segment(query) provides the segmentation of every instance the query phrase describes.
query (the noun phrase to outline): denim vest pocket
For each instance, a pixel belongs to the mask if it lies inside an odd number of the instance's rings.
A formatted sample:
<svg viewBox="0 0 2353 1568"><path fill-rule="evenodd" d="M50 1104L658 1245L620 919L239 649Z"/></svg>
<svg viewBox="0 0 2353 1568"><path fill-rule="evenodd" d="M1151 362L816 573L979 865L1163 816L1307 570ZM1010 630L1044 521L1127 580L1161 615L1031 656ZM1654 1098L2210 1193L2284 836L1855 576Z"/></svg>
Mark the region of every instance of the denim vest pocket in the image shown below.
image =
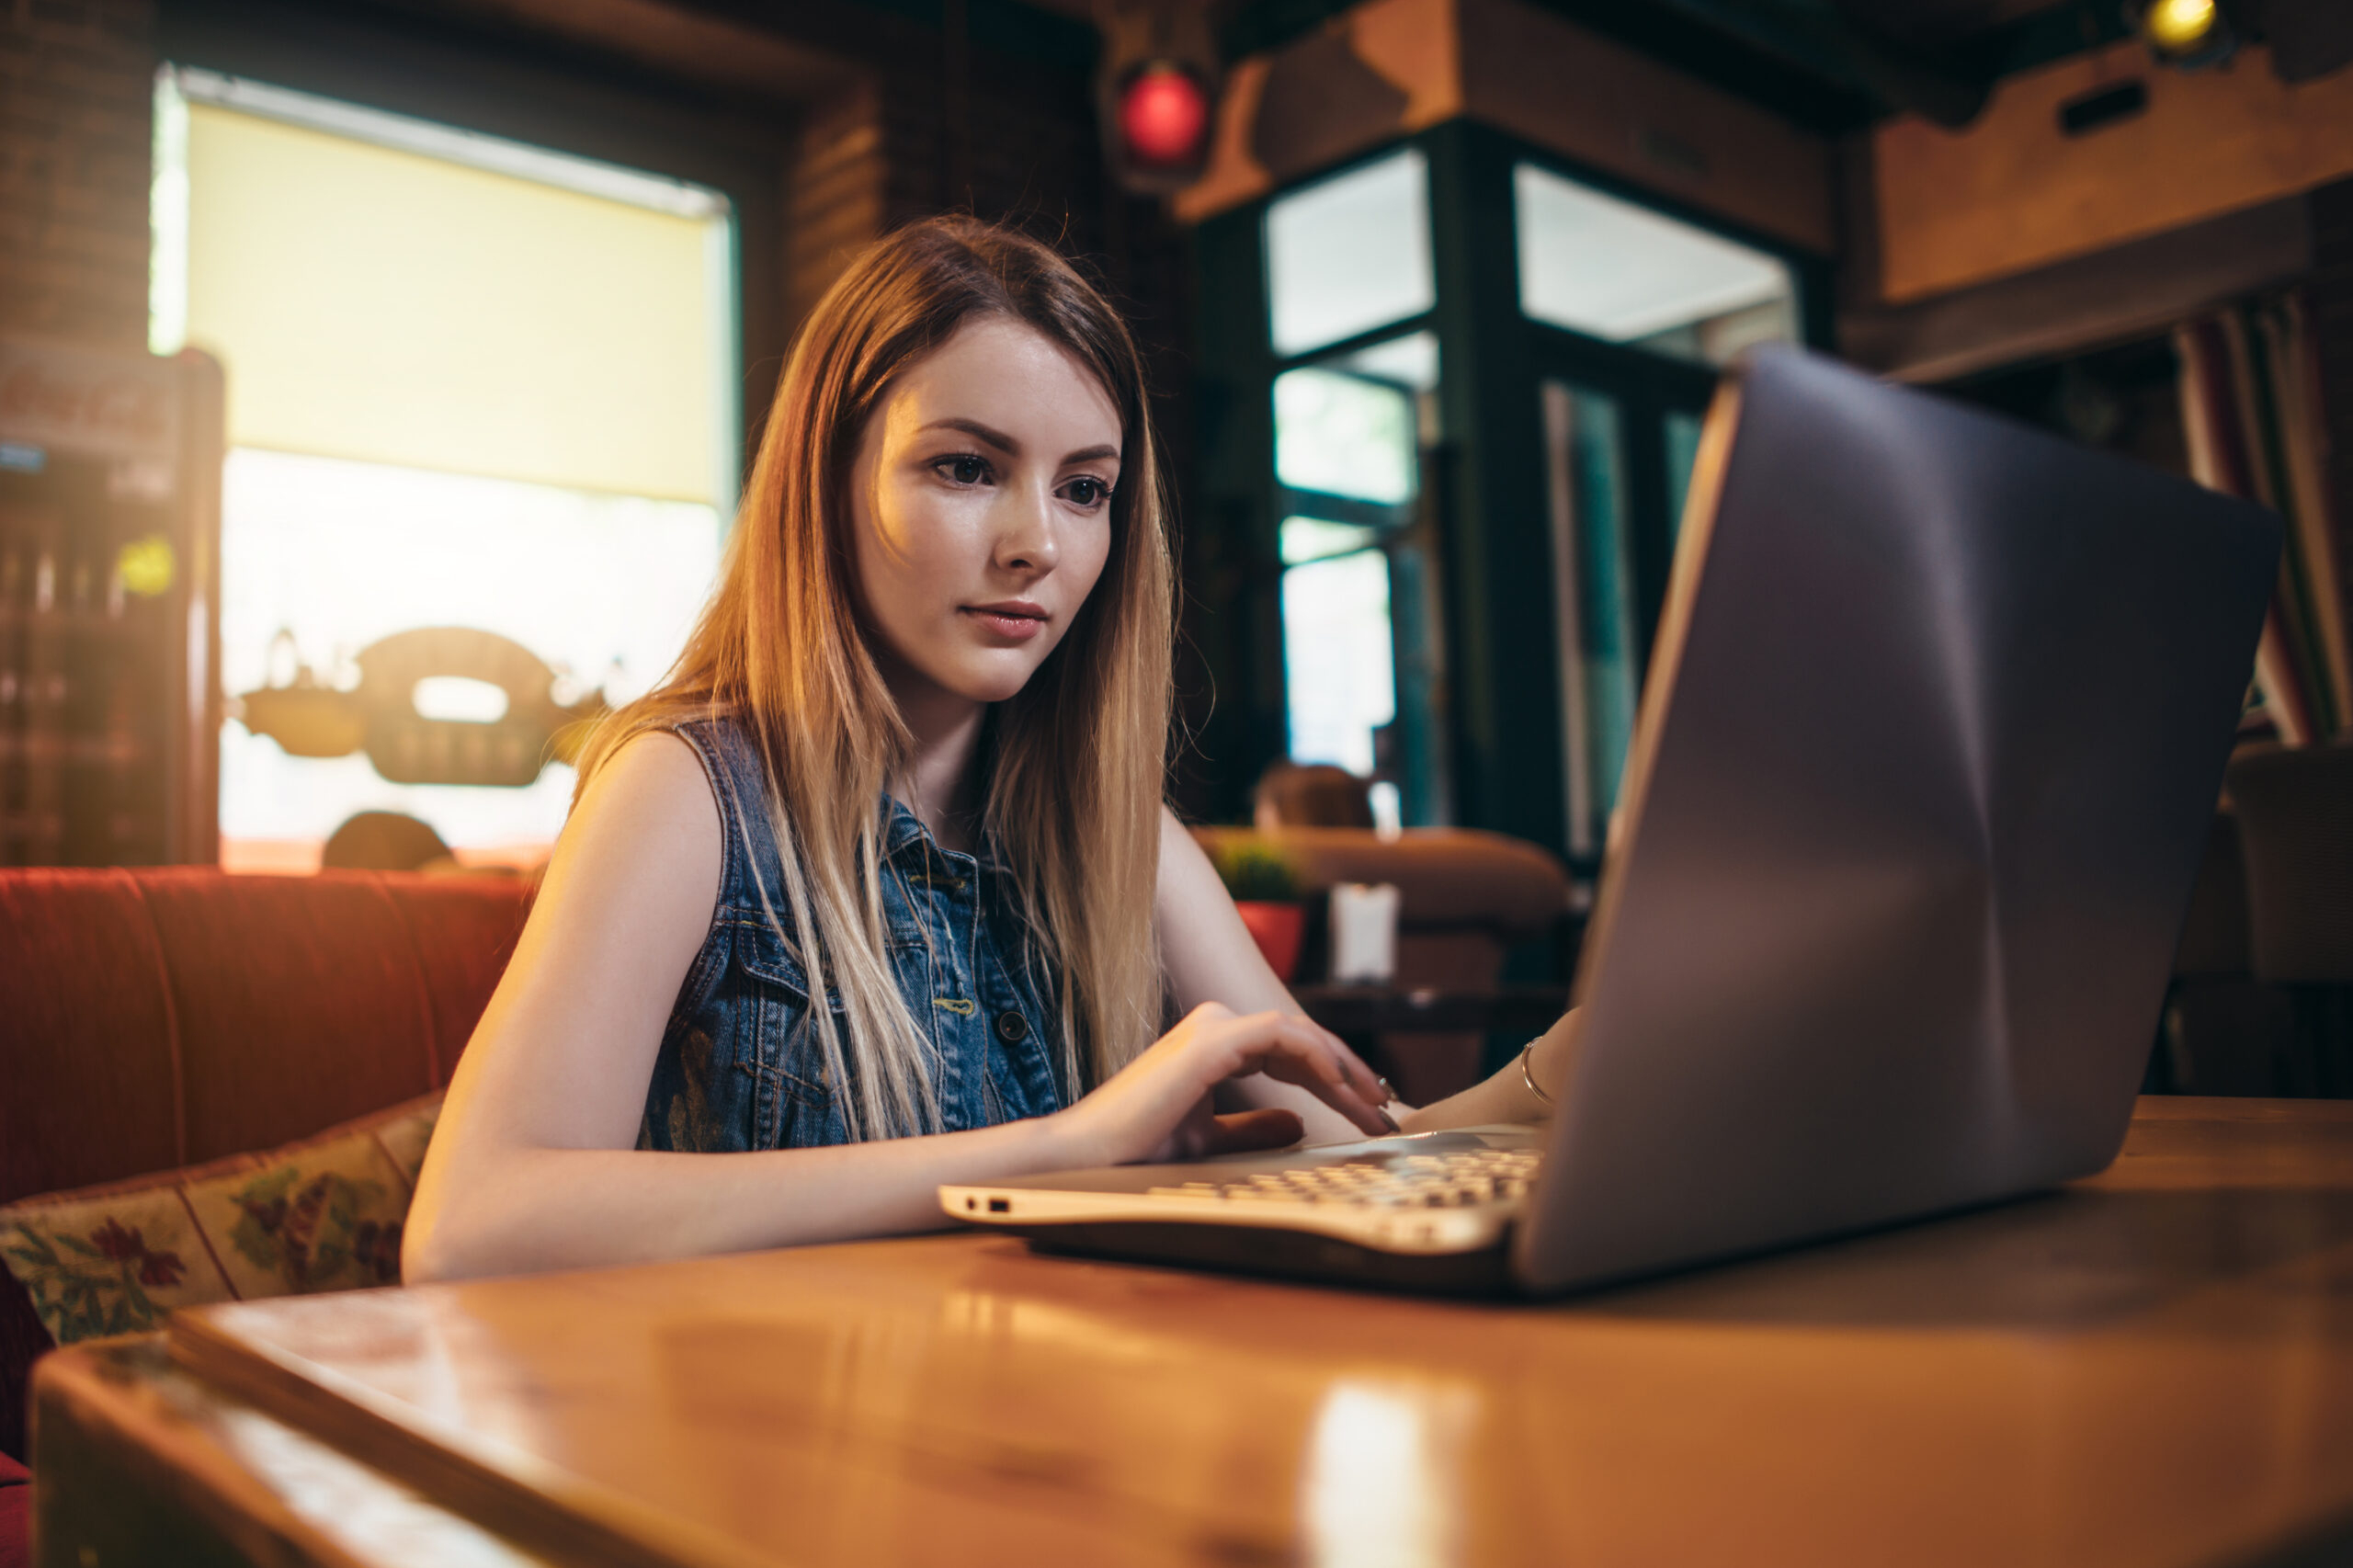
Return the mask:
<svg viewBox="0 0 2353 1568"><path fill-rule="evenodd" d="M737 1068L750 1078L754 1093L754 1148L801 1147L847 1142L847 1123L825 1072L823 1044L812 1010L810 989L800 959L765 919L737 920L733 934L737 967L745 980ZM828 989L824 1000L842 1046L848 1045L846 1012L837 992Z"/></svg>

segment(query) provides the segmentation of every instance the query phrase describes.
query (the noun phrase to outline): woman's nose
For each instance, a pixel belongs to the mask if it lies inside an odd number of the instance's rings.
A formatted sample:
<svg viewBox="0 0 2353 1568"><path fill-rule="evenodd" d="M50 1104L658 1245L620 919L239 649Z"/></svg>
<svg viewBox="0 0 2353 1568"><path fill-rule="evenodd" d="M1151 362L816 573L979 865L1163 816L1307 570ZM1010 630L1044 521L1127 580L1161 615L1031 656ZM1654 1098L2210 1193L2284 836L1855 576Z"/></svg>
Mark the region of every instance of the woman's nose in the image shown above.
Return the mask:
<svg viewBox="0 0 2353 1568"><path fill-rule="evenodd" d="M1027 487L1008 487L998 509L1001 520L994 560L1001 568L1041 574L1051 571L1060 561L1060 546L1051 494L1041 492L1031 494Z"/></svg>

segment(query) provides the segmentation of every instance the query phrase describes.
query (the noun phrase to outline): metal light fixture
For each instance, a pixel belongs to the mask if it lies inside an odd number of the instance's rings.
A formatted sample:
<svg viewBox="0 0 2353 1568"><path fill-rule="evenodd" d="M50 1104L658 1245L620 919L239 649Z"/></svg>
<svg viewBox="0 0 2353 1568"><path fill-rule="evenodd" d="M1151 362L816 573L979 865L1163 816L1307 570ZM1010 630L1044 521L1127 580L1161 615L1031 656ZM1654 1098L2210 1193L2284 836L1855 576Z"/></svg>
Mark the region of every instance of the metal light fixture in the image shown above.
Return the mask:
<svg viewBox="0 0 2353 1568"><path fill-rule="evenodd" d="M2124 9L2127 22L2160 61L2187 70L2220 63L2234 53L2238 40L2219 0L2129 0Z"/></svg>
<svg viewBox="0 0 2353 1568"><path fill-rule="evenodd" d="M2220 18L2214 0L2154 0L2143 17L2143 31L2153 46L2168 54L2180 55L2194 52L2207 42Z"/></svg>
<svg viewBox="0 0 2353 1568"><path fill-rule="evenodd" d="M1206 156L1211 110L1209 90L1193 72L1175 62L1155 59L1133 70L1119 86L1115 127L1120 142L1120 153L1127 164L1153 175L1169 172L1196 176Z"/></svg>
<svg viewBox="0 0 2353 1568"><path fill-rule="evenodd" d="M1107 161L1118 183L1132 192L1166 195L1199 178L1209 160L1222 74L1211 23L1212 7L1199 0L1094 0L1104 44L1097 79L1098 108Z"/></svg>

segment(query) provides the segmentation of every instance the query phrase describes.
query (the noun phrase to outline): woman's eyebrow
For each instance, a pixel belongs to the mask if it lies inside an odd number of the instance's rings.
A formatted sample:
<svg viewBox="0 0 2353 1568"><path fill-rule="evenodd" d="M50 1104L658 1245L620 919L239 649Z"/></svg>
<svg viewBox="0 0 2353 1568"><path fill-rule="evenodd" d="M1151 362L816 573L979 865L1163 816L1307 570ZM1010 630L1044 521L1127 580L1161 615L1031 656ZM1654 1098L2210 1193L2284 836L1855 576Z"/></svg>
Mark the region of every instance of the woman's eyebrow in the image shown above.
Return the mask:
<svg viewBox="0 0 2353 1568"><path fill-rule="evenodd" d="M954 429L967 434L1011 457L1019 457L1022 449L1017 438L976 420L960 416L949 416L933 421L921 428L926 431L939 429ZM1063 466L1106 459L1119 459L1120 449L1117 445L1101 444L1070 452L1062 460Z"/></svg>
<svg viewBox="0 0 2353 1568"><path fill-rule="evenodd" d="M951 416L935 420L921 428L925 430L953 429L966 433L1010 456L1018 456L1021 449L1019 442L1014 437L976 420L957 416Z"/></svg>

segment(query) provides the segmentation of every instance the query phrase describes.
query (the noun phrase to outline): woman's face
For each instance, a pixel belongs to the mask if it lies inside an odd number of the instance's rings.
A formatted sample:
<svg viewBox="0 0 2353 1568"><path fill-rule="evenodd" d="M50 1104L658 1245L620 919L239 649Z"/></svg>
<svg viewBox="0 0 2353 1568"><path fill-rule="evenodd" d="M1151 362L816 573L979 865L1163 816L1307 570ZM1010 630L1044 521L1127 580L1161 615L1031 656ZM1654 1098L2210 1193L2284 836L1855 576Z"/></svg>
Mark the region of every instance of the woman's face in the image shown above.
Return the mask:
<svg viewBox="0 0 2353 1568"><path fill-rule="evenodd" d="M986 703L1013 697L1062 640L1102 571L1110 546L1110 494L1120 477L1121 430L1117 410L1099 382L1067 351L1025 324L993 316L975 319L892 382L862 431L851 484L856 568L862 606L883 674L904 707L927 706L942 698Z"/></svg>

